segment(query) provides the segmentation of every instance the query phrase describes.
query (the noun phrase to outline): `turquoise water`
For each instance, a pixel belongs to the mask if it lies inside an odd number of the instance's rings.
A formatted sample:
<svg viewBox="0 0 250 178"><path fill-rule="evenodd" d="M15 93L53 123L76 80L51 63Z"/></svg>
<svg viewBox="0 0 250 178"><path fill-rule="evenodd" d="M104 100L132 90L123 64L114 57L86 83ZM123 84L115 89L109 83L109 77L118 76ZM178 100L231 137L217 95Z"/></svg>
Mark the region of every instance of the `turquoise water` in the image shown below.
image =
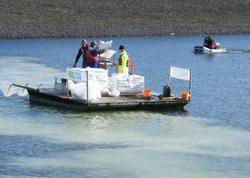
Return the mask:
<svg viewBox="0 0 250 178"><path fill-rule="evenodd" d="M135 73L145 76L147 86L158 92L162 92L162 88L167 81L167 69L171 65L193 69L192 100L190 104L185 107L185 112L143 112L145 111L81 113L48 107L34 105L30 105L25 91L15 88L10 91L12 95L7 97L6 91L12 82L23 84L28 83L32 86L38 86L41 82L46 86L53 84L54 77L64 75L66 67L72 65L81 39L38 39L16 40L0 40L0 145L0 177L178 177L250 177L250 119L250 83L249 79L250 71L250 36L246 35L233 36L215 36L216 40L223 46L231 49L230 53L213 55L196 55L192 53L193 46L199 45L203 42L201 36L181 37L120 38L113 38L113 48L117 49L120 44L124 44L135 65ZM179 94L178 86L182 84L177 83L173 90L177 96Z"/></svg>

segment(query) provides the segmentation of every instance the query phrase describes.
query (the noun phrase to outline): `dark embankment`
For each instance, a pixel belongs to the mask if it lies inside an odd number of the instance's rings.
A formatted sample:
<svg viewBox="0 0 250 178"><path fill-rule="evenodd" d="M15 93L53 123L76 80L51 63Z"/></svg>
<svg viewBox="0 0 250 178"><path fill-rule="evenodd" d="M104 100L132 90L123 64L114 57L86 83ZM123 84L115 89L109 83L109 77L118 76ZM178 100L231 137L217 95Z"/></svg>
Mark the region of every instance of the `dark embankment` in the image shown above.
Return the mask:
<svg viewBox="0 0 250 178"><path fill-rule="evenodd" d="M7 38L44 37L53 37L114 36L144 36L167 35L174 33L178 35L188 34L213 33L250 33L250 1L248 0L196 0L159 0L155 1L151 0L128 0L124 1L112 0L81 0L83 1L72 0L0 0L0 38Z"/></svg>

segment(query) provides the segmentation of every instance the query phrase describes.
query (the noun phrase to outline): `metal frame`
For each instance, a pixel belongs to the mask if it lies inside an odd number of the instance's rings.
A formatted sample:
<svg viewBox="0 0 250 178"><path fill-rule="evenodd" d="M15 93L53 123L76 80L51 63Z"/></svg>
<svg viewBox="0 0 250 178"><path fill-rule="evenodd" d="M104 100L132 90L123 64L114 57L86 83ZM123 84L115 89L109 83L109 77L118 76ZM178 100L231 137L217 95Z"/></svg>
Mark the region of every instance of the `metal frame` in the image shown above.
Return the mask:
<svg viewBox="0 0 250 178"><path fill-rule="evenodd" d="M191 91L192 77L192 73L191 69L187 69L190 71L189 82L189 87L188 88L189 92L188 90L189 94L190 95L191 95ZM171 72L171 68L172 66L169 67L168 75L169 77L168 81L168 85L171 89L171 78L170 74Z"/></svg>
<svg viewBox="0 0 250 178"><path fill-rule="evenodd" d="M192 77L192 70L190 69L189 68L190 72L189 85L189 95L191 95L191 91Z"/></svg>
<svg viewBox="0 0 250 178"><path fill-rule="evenodd" d="M168 72L168 85L171 89L171 78L170 73L171 67L170 65Z"/></svg>
<svg viewBox="0 0 250 178"><path fill-rule="evenodd" d="M88 71L84 71L86 72L86 83L85 81L86 85L87 97L87 105L89 102L89 86L88 88L89 84L89 76ZM69 93L68 86L68 82L69 78L67 76L66 87L66 91L67 99L69 99ZM82 82L84 81L79 81Z"/></svg>
<svg viewBox="0 0 250 178"><path fill-rule="evenodd" d="M88 89L89 91L88 87L89 81L88 82L89 78L88 75L88 71L86 71L86 84L87 98L87 106L89 102L89 92Z"/></svg>
<svg viewBox="0 0 250 178"><path fill-rule="evenodd" d="M25 88L26 89L27 89L29 84L30 83L26 83L23 87L23 85L19 85L14 83L12 83L9 87L6 94L7 94L8 97L9 95L10 90L13 86L22 88L22 92L20 93L23 93ZM36 89L38 92L39 90L39 88L43 85L44 85L42 82L41 85L40 83Z"/></svg>
<svg viewBox="0 0 250 178"><path fill-rule="evenodd" d="M69 95L68 84L68 79L67 77L66 86L66 93L67 99L69 99Z"/></svg>

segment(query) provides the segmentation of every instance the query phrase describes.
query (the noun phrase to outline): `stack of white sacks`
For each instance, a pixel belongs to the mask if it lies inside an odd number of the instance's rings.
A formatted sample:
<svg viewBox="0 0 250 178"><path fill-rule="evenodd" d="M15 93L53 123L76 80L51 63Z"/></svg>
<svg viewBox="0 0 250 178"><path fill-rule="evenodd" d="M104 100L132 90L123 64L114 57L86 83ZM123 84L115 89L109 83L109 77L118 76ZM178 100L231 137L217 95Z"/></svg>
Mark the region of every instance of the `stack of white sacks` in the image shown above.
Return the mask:
<svg viewBox="0 0 250 178"><path fill-rule="evenodd" d="M101 96L101 92L108 92L108 74L107 70L96 68L91 68L87 67L89 68L68 68L66 72L67 73L68 83L68 88L71 92L72 98L78 99L82 99L86 100L87 98L87 90L86 86L87 78L87 71L88 73L88 98L91 102L92 101L99 99Z"/></svg>
<svg viewBox="0 0 250 178"><path fill-rule="evenodd" d="M122 73L118 74L113 74L109 79L109 87L111 91L118 90L116 91L122 92L133 93L142 92L144 89L144 78L143 76L135 75L129 75L127 74Z"/></svg>
<svg viewBox="0 0 250 178"><path fill-rule="evenodd" d="M78 99L82 99L87 100L87 95L86 80L87 82L86 70L88 73L88 97L89 101L93 101L98 100L101 96L101 92L108 92L110 96L119 96L120 92L135 93L139 92L143 92L144 88L144 77L139 75L117 74L113 74L109 78L107 70L96 68L68 68L66 74L67 72L68 84L68 88L71 92L72 98Z"/></svg>

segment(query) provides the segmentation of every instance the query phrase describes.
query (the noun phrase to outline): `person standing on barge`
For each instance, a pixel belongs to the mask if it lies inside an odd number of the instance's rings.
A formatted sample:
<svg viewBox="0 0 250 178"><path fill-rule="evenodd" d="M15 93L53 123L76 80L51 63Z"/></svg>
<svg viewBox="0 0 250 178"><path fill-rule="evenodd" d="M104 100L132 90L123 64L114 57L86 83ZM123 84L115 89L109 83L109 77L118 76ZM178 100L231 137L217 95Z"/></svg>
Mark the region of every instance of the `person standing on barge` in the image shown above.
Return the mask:
<svg viewBox="0 0 250 178"><path fill-rule="evenodd" d="M117 60L115 63L117 67L117 73L124 73L128 74L128 62L129 64L127 52L126 53L124 45L122 45L119 47L119 51L120 51L118 62Z"/></svg>
<svg viewBox="0 0 250 178"><path fill-rule="evenodd" d="M87 42L84 38L81 42L81 46L78 51L73 67L75 68L76 67L80 57L81 57L82 54L83 59L82 64L82 68L85 68L86 66L86 62L87 56L89 52L89 47Z"/></svg>
<svg viewBox="0 0 250 178"><path fill-rule="evenodd" d="M102 50L97 47L97 44L95 40L93 40L90 45L89 56L88 54L86 59L87 65L87 67L95 68L99 68L99 55L105 52L105 50Z"/></svg>

